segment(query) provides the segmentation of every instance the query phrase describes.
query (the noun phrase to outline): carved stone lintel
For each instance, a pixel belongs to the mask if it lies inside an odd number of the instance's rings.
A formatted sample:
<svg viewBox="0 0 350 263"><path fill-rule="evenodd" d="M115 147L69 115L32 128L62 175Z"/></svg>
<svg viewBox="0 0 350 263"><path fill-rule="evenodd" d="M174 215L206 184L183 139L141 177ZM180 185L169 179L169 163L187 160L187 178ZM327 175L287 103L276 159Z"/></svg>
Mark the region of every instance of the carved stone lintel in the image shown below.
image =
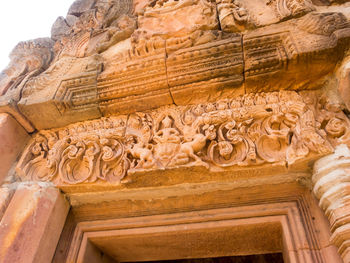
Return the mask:
<svg viewBox="0 0 350 263"><path fill-rule="evenodd" d="M98 180L119 183L123 177L130 173L198 166L210 169L223 170L234 167L256 166L266 164L290 165L301 160L318 157L331 153L336 145L349 142L350 130L350 123L345 115L325 99L318 99L316 94L312 92L299 94L291 91L280 91L280 92L249 94L236 98L223 100L211 103L183 106L164 107L153 111L136 113L126 116L104 118L75 124L62 129L42 131L37 134L23 154L17 168L18 173L23 180L52 181L65 184L91 183Z"/></svg>
<svg viewBox="0 0 350 263"><path fill-rule="evenodd" d="M338 248L340 254L345 262L350 262L350 198L350 149L345 145L339 145L336 149L334 154L322 158L316 162L314 166L313 183L313 192L320 201L319 204L324 211L330 222L332 233L331 240Z"/></svg>

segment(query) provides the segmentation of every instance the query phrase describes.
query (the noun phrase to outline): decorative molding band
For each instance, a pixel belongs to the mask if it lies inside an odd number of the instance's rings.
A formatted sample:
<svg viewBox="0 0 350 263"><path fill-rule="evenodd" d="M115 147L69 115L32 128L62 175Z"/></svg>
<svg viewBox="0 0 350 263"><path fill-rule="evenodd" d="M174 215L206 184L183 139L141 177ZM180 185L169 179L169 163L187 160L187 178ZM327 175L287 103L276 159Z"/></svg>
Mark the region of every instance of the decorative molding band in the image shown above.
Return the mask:
<svg viewBox="0 0 350 263"><path fill-rule="evenodd" d="M341 145L336 148L335 153L322 158L315 163L313 178L312 178L314 186L313 191L316 196L319 200L319 205L324 211L330 222L332 231L331 242L335 244L339 249L339 252L345 262L350 262L350 203L349 199L350 195L350 150L347 145Z"/></svg>
<svg viewBox="0 0 350 263"><path fill-rule="evenodd" d="M336 145L349 142L349 120L338 106L330 104L327 99L321 98L314 92L303 92L281 91L279 92L249 94L236 98L198 105L163 107L157 110L105 118L73 124L62 129L41 131L33 139L24 152L17 166L17 171L22 180L49 181L66 184L90 183L99 180L117 183L128 173L198 166L217 171L239 166L258 166L264 164L290 165L298 161L321 156L332 153Z"/></svg>

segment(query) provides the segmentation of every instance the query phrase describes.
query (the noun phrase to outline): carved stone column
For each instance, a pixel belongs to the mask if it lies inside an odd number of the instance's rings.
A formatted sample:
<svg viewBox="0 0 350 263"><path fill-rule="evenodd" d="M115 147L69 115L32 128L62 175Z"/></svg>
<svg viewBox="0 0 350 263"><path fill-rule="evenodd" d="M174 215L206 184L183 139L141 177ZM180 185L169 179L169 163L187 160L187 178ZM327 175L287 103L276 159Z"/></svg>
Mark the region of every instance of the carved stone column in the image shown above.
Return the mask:
<svg viewBox="0 0 350 263"><path fill-rule="evenodd" d="M322 158L317 161L314 166L314 173L312 178L313 182L313 192L319 200L319 205L324 211L329 220L332 233L331 242L337 246L340 254L345 262L350 262L350 149L345 145L341 145L336 148L335 153Z"/></svg>

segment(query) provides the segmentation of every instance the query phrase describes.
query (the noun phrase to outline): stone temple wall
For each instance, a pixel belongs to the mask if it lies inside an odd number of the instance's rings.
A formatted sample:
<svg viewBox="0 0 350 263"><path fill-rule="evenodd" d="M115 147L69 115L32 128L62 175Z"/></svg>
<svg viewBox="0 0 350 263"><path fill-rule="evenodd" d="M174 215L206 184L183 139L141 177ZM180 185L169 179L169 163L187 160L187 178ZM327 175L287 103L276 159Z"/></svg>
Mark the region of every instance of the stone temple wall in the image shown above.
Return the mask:
<svg viewBox="0 0 350 263"><path fill-rule="evenodd" d="M197 223L205 226L207 216L220 208L215 218L222 229L228 227L222 218L227 214L236 222L230 225L231 232L243 239L244 235L234 230L240 219L234 207L240 207L248 221L255 226L254 234L272 218L271 233L276 233L275 246L269 250L263 241L259 249L251 239L241 250L236 247L221 249L227 253L283 253L285 262L342 262L350 262L348 167L350 137L350 2L340 0L75 0L65 17L58 17L52 28L51 37L25 41L18 44L10 54L11 62L0 75L0 192L0 262L90 262L111 262L135 259L98 236L92 228L102 232L117 244L121 241L111 233L118 230L119 218L125 218L119 229L124 229L133 217L149 216L166 230L166 219L178 225L198 220L189 212L205 210ZM156 215L184 213L181 223L165 216L160 219ZM199 253L210 249L197 246L191 251L199 257L212 256ZM139 259L152 261L170 258L145 258L139 248ZM141 220L135 228L143 229L149 226ZM182 232L178 230L179 239L171 239L175 249ZM130 238L130 247L134 246L138 240ZM262 212L271 205L270 213ZM220 231L207 239L220 236ZM145 250L149 256L157 252ZM192 256L184 253L183 258ZM243 227L249 234L249 227Z"/></svg>

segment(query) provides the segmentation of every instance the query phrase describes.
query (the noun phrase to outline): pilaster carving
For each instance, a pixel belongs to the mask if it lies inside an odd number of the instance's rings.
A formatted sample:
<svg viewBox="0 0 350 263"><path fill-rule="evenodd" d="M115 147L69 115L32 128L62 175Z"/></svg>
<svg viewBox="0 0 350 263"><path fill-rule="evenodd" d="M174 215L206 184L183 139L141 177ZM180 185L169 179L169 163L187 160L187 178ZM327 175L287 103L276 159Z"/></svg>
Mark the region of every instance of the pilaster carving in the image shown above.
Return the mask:
<svg viewBox="0 0 350 263"><path fill-rule="evenodd" d="M331 240L338 248L340 254L345 262L350 262L350 203L349 199L350 193L350 150L347 145L339 145L336 149L334 154L322 158L315 163L314 169L314 173L312 178L314 187L313 188L313 192L319 200L319 205L324 211L330 222L332 234Z"/></svg>
<svg viewBox="0 0 350 263"><path fill-rule="evenodd" d="M153 170L200 166L209 169L224 169L241 166L256 166L266 164L290 165L302 159L313 158L331 153L336 145L349 142L349 131L350 123L344 113L325 99L318 99L315 93L299 93L287 91L280 92L249 94L237 98L223 100L211 103L183 106L164 107L154 111L140 112L123 117L112 117L75 124L63 129L42 131L34 138L25 151L17 167L18 173L22 179L53 181L68 184L87 183L99 180L113 182L119 182L128 173L138 173Z"/></svg>

